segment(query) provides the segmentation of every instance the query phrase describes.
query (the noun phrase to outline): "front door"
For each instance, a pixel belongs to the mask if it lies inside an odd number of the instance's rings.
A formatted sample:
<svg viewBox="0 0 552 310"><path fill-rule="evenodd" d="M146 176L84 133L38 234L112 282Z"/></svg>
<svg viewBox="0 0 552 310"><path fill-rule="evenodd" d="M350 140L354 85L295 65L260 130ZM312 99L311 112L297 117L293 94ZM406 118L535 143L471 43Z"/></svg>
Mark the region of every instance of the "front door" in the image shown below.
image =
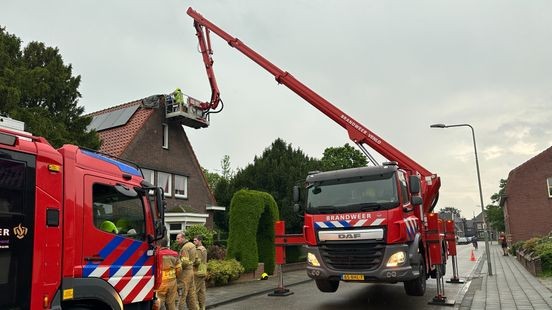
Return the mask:
<svg viewBox="0 0 552 310"><path fill-rule="evenodd" d="M32 273L35 208L35 177L36 173L35 162L35 156L23 153L5 150L0 150L0 309L29 309L31 297L31 279Z"/></svg>
<svg viewBox="0 0 552 310"><path fill-rule="evenodd" d="M102 278L111 284L119 294L125 304L147 300L151 300L153 296L154 272L153 268L154 258L148 253L149 245L147 241L144 199L133 191L131 186L119 184L115 181L91 176L85 176L84 216L83 235L83 277L91 277Z"/></svg>

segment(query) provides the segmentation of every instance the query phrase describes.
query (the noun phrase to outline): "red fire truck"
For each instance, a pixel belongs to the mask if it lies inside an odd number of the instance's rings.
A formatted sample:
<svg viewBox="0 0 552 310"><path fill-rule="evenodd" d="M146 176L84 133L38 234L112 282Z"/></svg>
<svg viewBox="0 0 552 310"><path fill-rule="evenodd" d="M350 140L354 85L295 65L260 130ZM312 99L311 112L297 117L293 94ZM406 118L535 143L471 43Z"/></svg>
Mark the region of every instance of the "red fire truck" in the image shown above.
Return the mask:
<svg viewBox="0 0 552 310"><path fill-rule="evenodd" d="M154 242L165 234L162 190L144 181L141 171L136 165L90 150L67 144L56 150L44 138L31 135L20 128L7 129L2 127L0 134L0 309L152 309L158 269ZM1 124L14 123L11 119L1 117Z"/></svg>
<svg viewBox="0 0 552 310"><path fill-rule="evenodd" d="M372 282L403 282L406 293L410 295L424 295L426 286L426 280L430 275L441 279L444 274L448 254L443 225L432 211L437 203L440 178L423 167L296 79L289 73L278 68L238 39L230 35L189 7L187 12L193 19L212 92L211 101L201 104L204 111L215 109L220 101L219 90L214 76L211 43L209 35L213 32L274 76L277 82L286 86L346 130L351 140L355 142L376 166L314 173L307 177L303 236L308 251L307 274L315 280L319 289L324 292L335 292L341 281ZM367 150L366 145L391 161L380 166ZM298 198L297 188L293 195Z"/></svg>

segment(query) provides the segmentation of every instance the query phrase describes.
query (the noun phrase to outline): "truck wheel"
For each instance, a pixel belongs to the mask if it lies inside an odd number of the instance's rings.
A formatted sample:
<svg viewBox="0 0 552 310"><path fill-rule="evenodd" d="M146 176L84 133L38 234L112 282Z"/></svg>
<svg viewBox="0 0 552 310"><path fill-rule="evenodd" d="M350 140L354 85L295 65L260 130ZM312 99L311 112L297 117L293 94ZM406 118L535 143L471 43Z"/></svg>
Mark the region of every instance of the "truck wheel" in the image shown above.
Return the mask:
<svg viewBox="0 0 552 310"><path fill-rule="evenodd" d="M332 292L336 292L339 286L339 281L335 281L324 279L316 279L315 281L318 288L321 292L328 292L328 293Z"/></svg>
<svg viewBox="0 0 552 310"><path fill-rule="evenodd" d="M404 282L404 288L407 295L412 296L422 296L425 294L426 286L426 280L427 278L425 268L425 261L422 254L421 257L419 267L419 277Z"/></svg>

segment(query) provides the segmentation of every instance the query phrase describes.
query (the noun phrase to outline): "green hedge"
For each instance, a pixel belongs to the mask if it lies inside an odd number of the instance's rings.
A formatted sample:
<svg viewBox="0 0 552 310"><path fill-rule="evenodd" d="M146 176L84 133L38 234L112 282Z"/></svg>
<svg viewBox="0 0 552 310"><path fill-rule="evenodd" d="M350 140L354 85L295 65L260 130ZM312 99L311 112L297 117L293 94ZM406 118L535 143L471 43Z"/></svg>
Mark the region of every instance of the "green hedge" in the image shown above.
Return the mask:
<svg viewBox="0 0 552 310"><path fill-rule="evenodd" d="M552 233L547 236L541 237L534 237L530 239L525 241L521 241L514 244L511 249L514 255L519 251L523 251L524 254L530 254L534 257L538 257L541 259L541 263L543 276L552 276Z"/></svg>
<svg viewBox="0 0 552 310"><path fill-rule="evenodd" d="M207 274L206 281L209 286L221 286L225 285L234 280L237 280L244 271L243 266L239 262L234 259L228 260L210 260L207 265Z"/></svg>
<svg viewBox="0 0 552 310"><path fill-rule="evenodd" d="M263 262L265 271L269 274L273 274L275 265L274 227L274 223L278 220L279 216L277 205L274 199L270 194L263 192L251 190L241 190L236 192L231 200L229 218L228 258L234 258L240 262L247 272L256 270L259 262Z"/></svg>
<svg viewBox="0 0 552 310"><path fill-rule="evenodd" d="M215 232L212 230L203 225L193 225L186 228L185 235L189 236L189 240L192 241L195 236L200 235L204 238L202 242L205 247L207 247L213 244L213 241Z"/></svg>

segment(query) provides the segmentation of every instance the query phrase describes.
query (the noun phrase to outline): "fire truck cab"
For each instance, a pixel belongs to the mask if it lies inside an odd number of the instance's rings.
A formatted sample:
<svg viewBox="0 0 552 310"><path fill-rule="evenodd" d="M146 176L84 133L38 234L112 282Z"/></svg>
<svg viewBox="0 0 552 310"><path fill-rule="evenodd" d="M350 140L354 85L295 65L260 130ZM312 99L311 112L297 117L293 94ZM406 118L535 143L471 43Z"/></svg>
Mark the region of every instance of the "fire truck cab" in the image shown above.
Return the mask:
<svg viewBox="0 0 552 310"><path fill-rule="evenodd" d="M423 247L419 227L419 221L415 214L422 202L419 196L419 181L416 177L408 179L406 172L398 168L396 163L386 163L382 166L355 168L309 174L306 180L305 239L307 246L307 274L314 279L319 289L324 292L333 292L337 290L340 281L369 282L404 282L407 293L413 295L424 295L426 278Z"/></svg>
<svg viewBox="0 0 552 310"><path fill-rule="evenodd" d="M66 145L56 150L43 138L5 128L0 128L0 267L0 309L151 309L153 303L156 265L155 250L155 240L164 236L163 211L164 204L162 190L145 182L140 169L133 164L73 145Z"/></svg>

